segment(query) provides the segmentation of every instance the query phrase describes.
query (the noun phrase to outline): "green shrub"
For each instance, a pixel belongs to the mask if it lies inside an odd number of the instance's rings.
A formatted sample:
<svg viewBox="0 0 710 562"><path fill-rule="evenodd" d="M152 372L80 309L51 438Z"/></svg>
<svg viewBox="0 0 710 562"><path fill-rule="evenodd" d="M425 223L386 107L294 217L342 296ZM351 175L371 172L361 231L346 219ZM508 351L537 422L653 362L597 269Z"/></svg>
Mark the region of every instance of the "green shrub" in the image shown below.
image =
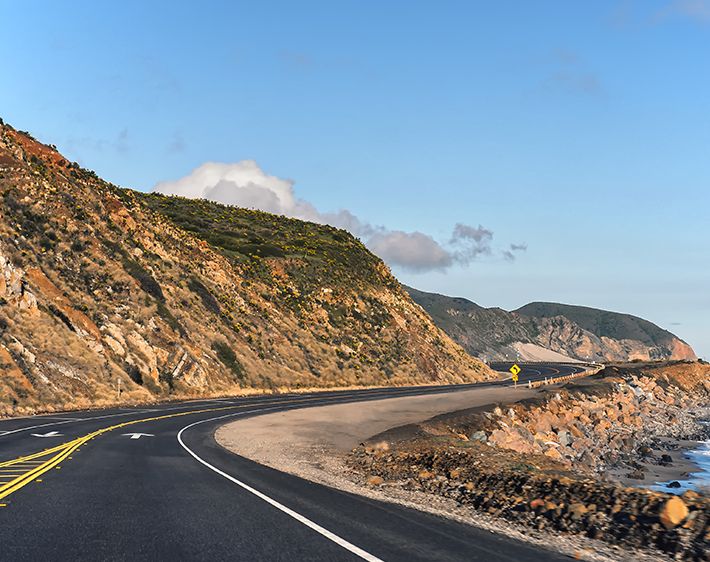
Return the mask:
<svg viewBox="0 0 710 562"><path fill-rule="evenodd" d="M207 287L201 283L198 279L193 277L188 283L188 288L200 297L205 307L216 314L221 314L221 308L218 301L211 293Z"/></svg>
<svg viewBox="0 0 710 562"><path fill-rule="evenodd" d="M85 247L84 243L80 240L78 239L73 241L70 247L72 252L78 253L84 251Z"/></svg>
<svg viewBox="0 0 710 562"><path fill-rule="evenodd" d="M160 302L165 302L165 297L159 284L143 266L137 262L129 258L124 258L123 263L124 268L128 274L132 276L139 284L140 287L147 293L152 296Z"/></svg>
<svg viewBox="0 0 710 562"><path fill-rule="evenodd" d="M222 341L216 340L212 343L212 349L216 354L218 358L226 367L230 369L237 378L241 381L245 380L246 376L245 370L234 352L228 344Z"/></svg>
<svg viewBox="0 0 710 562"><path fill-rule="evenodd" d="M179 322L172 313L167 307L164 301L159 300L157 303L157 313L172 329L178 333L183 337L187 338L187 333Z"/></svg>

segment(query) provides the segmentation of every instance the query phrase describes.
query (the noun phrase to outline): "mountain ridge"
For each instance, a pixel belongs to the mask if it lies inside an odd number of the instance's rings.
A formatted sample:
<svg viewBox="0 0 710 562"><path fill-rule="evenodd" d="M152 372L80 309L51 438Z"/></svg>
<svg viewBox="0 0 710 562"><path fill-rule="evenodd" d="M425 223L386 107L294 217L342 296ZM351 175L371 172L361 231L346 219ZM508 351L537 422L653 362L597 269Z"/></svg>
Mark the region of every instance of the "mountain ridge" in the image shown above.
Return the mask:
<svg viewBox="0 0 710 562"><path fill-rule="evenodd" d="M497 307L485 308L466 298L424 292L410 287L405 287L415 301L427 311L437 324L472 355L494 359L511 359L536 360L543 356L542 350L549 350L576 360L617 361L665 359L696 359L695 353L687 343L670 332L644 319L632 315L587 307L557 303L533 302L512 311L506 311Z"/></svg>

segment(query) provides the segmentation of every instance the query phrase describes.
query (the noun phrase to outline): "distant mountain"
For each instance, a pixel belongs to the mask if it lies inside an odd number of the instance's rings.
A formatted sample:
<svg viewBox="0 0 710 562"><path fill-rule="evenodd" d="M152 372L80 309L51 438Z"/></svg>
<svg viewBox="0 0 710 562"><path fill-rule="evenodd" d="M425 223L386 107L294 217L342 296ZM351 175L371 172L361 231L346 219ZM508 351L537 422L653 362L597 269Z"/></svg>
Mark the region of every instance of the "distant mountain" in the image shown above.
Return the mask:
<svg viewBox="0 0 710 562"><path fill-rule="evenodd" d="M468 382L493 377L493 373L452 341L414 304L383 262L348 232L331 227L205 201L134 192L114 186L26 134L0 122L0 415L54 408L99 406L116 403L119 380L123 401L137 402L176 397L196 397L263 389Z"/></svg>
<svg viewBox="0 0 710 562"><path fill-rule="evenodd" d="M566 357L577 360L617 361L659 359L696 359L695 353L689 345L673 334L646 320L630 315L579 306L539 302L531 303L511 312L496 308L484 308L464 298L428 293L406 287L413 300L428 312L436 324L473 355L489 359L519 358L530 360L557 360Z"/></svg>

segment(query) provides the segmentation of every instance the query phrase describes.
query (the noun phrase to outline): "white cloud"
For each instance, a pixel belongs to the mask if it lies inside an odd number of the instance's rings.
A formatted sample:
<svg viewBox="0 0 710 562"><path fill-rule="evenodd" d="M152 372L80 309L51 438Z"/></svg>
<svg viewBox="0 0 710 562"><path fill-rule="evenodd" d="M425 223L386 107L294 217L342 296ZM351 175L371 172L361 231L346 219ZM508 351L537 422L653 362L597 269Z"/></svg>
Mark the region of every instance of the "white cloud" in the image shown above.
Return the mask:
<svg viewBox="0 0 710 562"><path fill-rule="evenodd" d="M455 264L466 265L481 255L490 255L493 232L481 226L475 227L459 223L455 225L448 245L443 245L425 233L390 230L382 226L375 226L361 220L348 210L326 213L319 212L312 204L297 197L294 190L294 182L267 174L252 159L234 163L207 162L179 180L160 182L155 186L154 191L191 198L203 198L225 204L261 210L304 220L327 224L347 230L364 241L371 250L391 265L413 272L422 272L434 270L445 270Z"/></svg>
<svg viewBox="0 0 710 562"><path fill-rule="evenodd" d="M434 270L445 270L453 264L454 260L453 256L429 235L419 232L388 231L374 234L367 242L368 247L377 255L387 262L401 266L412 272L422 272Z"/></svg>

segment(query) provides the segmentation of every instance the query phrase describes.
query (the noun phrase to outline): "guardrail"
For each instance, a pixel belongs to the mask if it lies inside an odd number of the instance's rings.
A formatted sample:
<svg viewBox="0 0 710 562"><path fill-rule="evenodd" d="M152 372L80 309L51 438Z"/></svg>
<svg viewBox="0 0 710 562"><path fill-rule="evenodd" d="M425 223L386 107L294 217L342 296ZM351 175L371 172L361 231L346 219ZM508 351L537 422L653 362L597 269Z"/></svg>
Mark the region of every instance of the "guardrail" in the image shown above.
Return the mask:
<svg viewBox="0 0 710 562"><path fill-rule="evenodd" d="M605 368L604 365L597 365L584 371L577 373L555 377L547 377L543 380L533 381L528 381L526 386L529 388L534 388L542 386L564 382L578 378L595 375L600 372ZM525 386L524 384L519 386Z"/></svg>

